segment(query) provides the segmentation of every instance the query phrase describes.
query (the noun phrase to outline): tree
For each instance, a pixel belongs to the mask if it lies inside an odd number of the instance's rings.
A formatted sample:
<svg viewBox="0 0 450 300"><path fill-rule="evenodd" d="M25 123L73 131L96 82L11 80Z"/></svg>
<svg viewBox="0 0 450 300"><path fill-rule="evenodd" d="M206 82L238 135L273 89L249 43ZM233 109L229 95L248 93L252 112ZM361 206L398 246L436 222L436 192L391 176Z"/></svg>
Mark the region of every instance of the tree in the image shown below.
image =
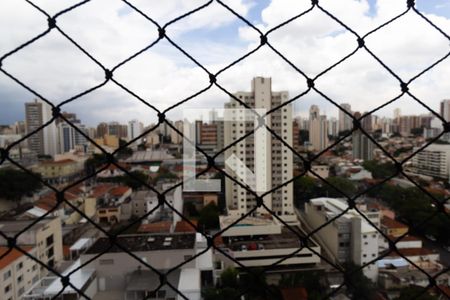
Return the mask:
<svg viewBox="0 0 450 300"><path fill-rule="evenodd" d="M107 158L105 154L104 153L98 154L94 153L92 157L91 157L85 161L85 173L89 175L94 173L99 167L103 165L107 162Z"/></svg>
<svg viewBox="0 0 450 300"><path fill-rule="evenodd" d="M220 282L218 286L214 287L206 288L202 293L204 300L219 300L238 299L238 297L241 293L239 283L239 276L238 278L239 273L236 269L232 268L228 268L222 272L220 278Z"/></svg>
<svg viewBox="0 0 450 300"><path fill-rule="evenodd" d="M219 210L216 204L212 202L211 202L200 210L198 222L199 222L199 228L203 228L206 230L215 229L219 228Z"/></svg>
<svg viewBox="0 0 450 300"><path fill-rule="evenodd" d="M125 140L121 139L119 139L119 151L117 152L119 157L121 158L125 158L130 156L133 154L133 150L125 145L128 143Z"/></svg>
<svg viewBox="0 0 450 300"><path fill-rule="evenodd" d="M307 176L303 176L294 180L294 202L297 207L301 206L306 202L313 198L316 198L319 194L319 189L318 185L317 180L311 177Z"/></svg>
<svg viewBox="0 0 450 300"><path fill-rule="evenodd" d="M428 292L424 292L424 288L422 287L415 286L411 286L409 287L401 288L399 297L398 297L393 300L407 300L411 299L424 300L437 300L438 298L434 296L431 296ZM422 294L418 297L416 297L420 294Z"/></svg>
<svg viewBox="0 0 450 300"><path fill-rule="evenodd" d="M330 177L325 180L330 184L323 183L323 193L328 197L346 197L343 195L351 196L355 195L356 191L356 188L353 182L348 179L341 177ZM342 193L338 191L342 191L344 193Z"/></svg>
<svg viewBox="0 0 450 300"><path fill-rule="evenodd" d="M149 179L149 176L144 173L140 171L133 171L129 173L133 176L130 176L127 174L123 176L120 176L120 180L126 185L134 190L136 190L140 188L145 184L143 183L148 183Z"/></svg>
<svg viewBox="0 0 450 300"><path fill-rule="evenodd" d="M325 277L323 272L317 271L309 271L307 272L299 272L293 273L283 274L278 284L280 288L287 288L302 287L306 289L308 295L308 299L312 300L316 300L323 299L325 296L326 287L323 283L321 279Z"/></svg>
<svg viewBox="0 0 450 300"><path fill-rule="evenodd" d="M224 287L237 288L238 286L238 279L239 271L233 268L228 268L222 272L220 276L221 285Z"/></svg>
<svg viewBox="0 0 450 300"><path fill-rule="evenodd" d="M367 170L371 172L373 177L377 179L383 179L391 176L395 174L396 174L397 171L393 163L389 162L383 163L378 163L378 162L374 160L369 160L371 161L364 161L363 163L363 167Z"/></svg>
<svg viewBox="0 0 450 300"><path fill-rule="evenodd" d="M42 184L40 180L41 176L38 174L33 173L33 176L24 171L10 168L5 169L0 169L0 195L7 200L15 202L18 208L20 206L22 198L25 196L32 196L33 193L41 188Z"/></svg>
<svg viewBox="0 0 450 300"><path fill-rule="evenodd" d="M376 288L372 281L364 275L362 271L359 267L352 263L348 263L344 265L345 269L349 275L346 279L346 284L348 292L352 295L352 299L366 299L368 300L375 299L376 295Z"/></svg>
<svg viewBox="0 0 450 300"><path fill-rule="evenodd" d="M171 172L167 169L163 167L160 167L158 173L159 174L155 177L154 182L156 183L161 180L170 179L178 179L178 178L175 174Z"/></svg>

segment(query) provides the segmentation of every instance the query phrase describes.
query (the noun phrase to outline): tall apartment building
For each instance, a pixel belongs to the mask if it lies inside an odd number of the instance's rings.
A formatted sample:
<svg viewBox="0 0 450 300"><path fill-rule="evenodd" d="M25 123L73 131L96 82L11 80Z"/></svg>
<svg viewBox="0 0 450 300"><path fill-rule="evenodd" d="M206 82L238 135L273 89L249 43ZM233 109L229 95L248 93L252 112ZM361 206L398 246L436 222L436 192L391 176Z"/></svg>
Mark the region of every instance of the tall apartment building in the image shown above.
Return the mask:
<svg viewBox="0 0 450 300"><path fill-rule="evenodd" d="M57 133L57 153L65 153L70 151L74 149L78 146L83 146L87 149L88 142L86 138L71 125L65 121L61 119L56 121ZM71 123L87 135L89 134L87 128L81 122L74 113L63 112L62 115Z"/></svg>
<svg viewBox="0 0 450 300"><path fill-rule="evenodd" d="M374 115L373 117L370 113L369 115L366 115L361 121L361 126L365 131L369 133L373 131L373 123ZM363 113L366 114L366 112Z"/></svg>
<svg viewBox="0 0 450 300"><path fill-rule="evenodd" d="M373 152L375 148L375 146L373 142L364 134L359 130L356 130L356 131L352 133L352 153L353 159L370 160L374 159L373 158Z"/></svg>
<svg viewBox="0 0 450 300"><path fill-rule="evenodd" d="M416 115L411 115L407 116L400 116L397 120L398 129L399 133L403 136L406 136L410 135L413 129L418 129L422 127L422 121L420 116Z"/></svg>
<svg viewBox="0 0 450 300"><path fill-rule="evenodd" d="M57 141L56 139L57 135L56 122L54 121L28 138L30 149L41 155L45 154L54 156L57 152ZM52 113L51 106L41 100L36 99L32 102L25 103L26 131L29 134L52 119Z"/></svg>
<svg viewBox="0 0 450 300"><path fill-rule="evenodd" d="M352 132L352 153L353 159L372 160L373 158L373 153L375 146L373 142L364 134L358 129ZM372 128L371 123L371 117L368 122L367 119L370 115L363 119L363 121L361 125L366 132L370 132ZM359 112L355 112L353 116L358 119L362 116ZM370 127L368 126L370 121Z"/></svg>
<svg viewBox="0 0 450 300"><path fill-rule="evenodd" d="M328 133L329 135L334 137L338 136L339 132L339 123L337 119L333 117L328 120Z"/></svg>
<svg viewBox="0 0 450 300"><path fill-rule="evenodd" d="M183 139L181 135L177 132L175 130L171 129L170 133L171 143L175 144L179 144L183 143ZM179 132L183 133L183 122L182 120L178 120L173 123L173 125Z"/></svg>
<svg viewBox="0 0 450 300"><path fill-rule="evenodd" d="M445 99L441 101L440 106L440 114L448 123L450 120L450 99Z"/></svg>
<svg viewBox="0 0 450 300"><path fill-rule="evenodd" d="M343 103L339 106L343 109L339 109L339 130L340 132L343 131L351 130L353 126L353 121L351 117L344 112L345 111L351 114L352 114L351 107L351 105L347 103Z"/></svg>
<svg viewBox="0 0 450 300"><path fill-rule="evenodd" d="M30 133L37 129L43 125L43 116L42 103L35 99L34 102L25 103L25 110L26 134ZM41 130L28 137L29 149L39 154L44 154L44 134L42 130Z"/></svg>
<svg viewBox="0 0 450 300"><path fill-rule="evenodd" d="M129 141L134 139L141 135L144 131L144 127L142 123L135 119L128 122L127 133L127 138ZM142 142L142 139L140 139L136 142L139 144L143 143Z"/></svg>
<svg viewBox="0 0 450 300"><path fill-rule="evenodd" d="M324 149L328 146L328 127L327 120L325 115L320 115L320 111L318 106L314 105L310 106L309 125L309 141L313 147L316 151L320 151Z"/></svg>
<svg viewBox="0 0 450 300"><path fill-rule="evenodd" d="M103 138L104 136L109 134L108 128L108 124L103 122L102 122L97 125L96 136L98 138Z"/></svg>
<svg viewBox="0 0 450 300"><path fill-rule="evenodd" d="M0 261L0 294L2 294L1 299L10 300L16 300L23 299L23 294L35 284L39 279L39 267L38 263L16 249L12 249L8 254L9 249L8 247L0 246L0 257L2 257ZM36 251L35 247L25 246L20 248L36 258Z"/></svg>
<svg viewBox="0 0 450 300"><path fill-rule="evenodd" d="M113 135L119 138L120 139L126 139L127 137L128 131L128 127L129 126L120 124L117 122L110 122L108 125L108 133L109 135Z"/></svg>
<svg viewBox="0 0 450 300"><path fill-rule="evenodd" d="M317 238L327 249L334 256L335 260L341 263L352 262L357 265L362 265L374 259L379 256L378 237L378 231L373 227L355 210L351 209L343 213L348 207L344 200L329 198L316 198L305 204L305 209L304 216L309 226L314 229L317 228L338 215L342 215L327 225L317 232ZM363 269L363 274L374 281L377 281L378 271L376 264L370 264Z"/></svg>
<svg viewBox="0 0 450 300"><path fill-rule="evenodd" d="M254 173L258 185L268 190L278 186L292 178L293 170L293 159L292 152L277 139L268 133L265 139L258 140L257 135L252 135L225 151L225 162L234 155L248 168ZM288 100L288 92L273 92L271 86L271 78L257 77L252 80L252 88L250 92L238 92L233 95L252 108L270 110ZM224 121L224 144L229 145L255 128L254 121L246 121L239 112L243 107L234 98L224 105L226 109L230 109L232 117L236 121ZM228 178L226 184L226 198L229 215L242 215L257 205L254 197L243 188ZM290 221L295 219L293 204L293 188L291 183L264 197L264 203L278 215ZM290 145L292 145L292 106L289 104L273 112L265 119L266 125L273 130ZM239 178L233 168L226 164L226 171L235 177ZM257 212L266 213L265 208L260 208Z"/></svg>
<svg viewBox="0 0 450 300"><path fill-rule="evenodd" d="M23 232L17 237L17 244L20 245L32 246L36 248L36 253L35 257L48 266L55 267L63 260L62 230L61 221L58 217L54 218L46 218L42 219L24 232L22 231L36 220L26 220L4 221L0 224L0 230L8 236L13 236L21 232ZM40 277L45 276L48 272L48 270L40 265L39 273ZM0 246L7 246L7 240L0 236Z"/></svg>
<svg viewBox="0 0 450 300"><path fill-rule="evenodd" d="M300 126L298 120L296 120L294 119L292 128L293 136L293 144L291 145L297 152L300 151L301 145L303 141L301 141L300 136Z"/></svg>
<svg viewBox="0 0 450 300"><path fill-rule="evenodd" d="M431 144L413 156L412 161L412 165L410 169L412 172L423 175L446 179L450 181L450 145L444 144ZM414 152L420 148L415 146Z"/></svg>

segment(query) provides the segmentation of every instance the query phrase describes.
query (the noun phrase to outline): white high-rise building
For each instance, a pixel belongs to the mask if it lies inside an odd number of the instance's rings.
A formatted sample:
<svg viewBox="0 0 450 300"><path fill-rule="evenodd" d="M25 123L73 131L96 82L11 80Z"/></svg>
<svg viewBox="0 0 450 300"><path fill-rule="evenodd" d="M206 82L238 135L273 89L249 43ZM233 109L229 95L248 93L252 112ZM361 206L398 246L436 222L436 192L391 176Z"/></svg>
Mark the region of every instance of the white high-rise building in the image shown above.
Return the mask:
<svg viewBox="0 0 450 300"><path fill-rule="evenodd" d="M450 121L450 99L445 99L441 101L440 106L440 113L443 118L448 122Z"/></svg>
<svg viewBox="0 0 450 300"><path fill-rule="evenodd" d="M293 177L293 159L292 152L277 139L270 134L266 134L266 139L259 139L255 133L225 151L225 161L234 157L241 161L241 165L255 173L254 178L258 187L269 190L279 186ZM273 92L271 88L271 78L257 77L252 80L252 90L248 92L238 92L233 95L253 108L271 110L289 99L288 92ZM296 222L293 204L293 187L290 183L265 196L263 200L265 205L275 213L288 222ZM241 216L256 206L255 197L238 184L227 178L226 183L226 200L229 215ZM232 116L237 121L228 121L228 117L224 119L224 144L229 145L256 127L254 122L239 118L239 110L245 108L234 99L224 105L227 111L231 111ZM287 144L292 145L292 106L288 104L278 109L265 118L265 124L280 136ZM241 169L234 168L226 163L226 171L240 181L239 177ZM260 213L268 213L262 206L256 211Z"/></svg>
<svg viewBox="0 0 450 300"><path fill-rule="evenodd" d="M170 131L171 144L181 144L183 141L183 139L181 135L176 131L172 129ZM173 125L179 132L183 133L183 124L184 124L182 120L178 120L174 122Z"/></svg>
<svg viewBox="0 0 450 300"><path fill-rule="evenodd" d="M417 174L430 176L445 179L450 181L450 145L444 144L431 144L424 149L418 152L412 159L412 164L411 171ZM416 146L413 150L415 152L421 148Z"/></svg>
<svg viewBox="0 0 450 300"><path fill-rule="evenodd" d="M42 103L35 99L34 102L25 103L25 114L26 134L29 134L40 128L43 124L42 111ZM27 140L30 150L34 151L35 153L40 155L44 154L44 142L43 131L39 130L30 136Z"/></svg>
<svg viewBox="0 0 450 300"><path fill-rule="evenodd" d="M343 109L339 109L339 130L340 132L344 131L351 130L353 126L353 121L351 117L343 111L349 112L348 113L352 116L351 105L347 103L343 103L339 106Z"/></svg>
<svg viewBox="0 0 450 300"><path fill-rule="evenodd" d="M142 134L143 132L144 127L142 123L135 119L128 122L127 133L127 135L128 141L132 140L136 138ZM142 139L140 139L136 142L139 144L143 143L142 142Z"/></svg>
<svg viewBox="0 0 450 300"><path fill-rule="evenodd" d="M88 142L86 138L79 132L69 124L65 122L61 122L57 125L58 139L58 153L65 153L70 151L74 149L78 146L83 146L85 151L87 150ZM82 124L78 122L72 122L76 127L87 135L89 133L87 128Z"/></svg>
<svg viewBox="0 0 450 300"><path fill-rule="evenodd" d="M324 149L328 146L328 127L327 120L325 115L320 115L320 111L318 105L313 105L310 107L309 126L309 141L313 147L316 151L320 151Z"/></svg>
<svg viewBox="0 0 450 300"><path fill-rule="evenodd" d="M57 153L59 154L68 152L75 149L79 146L85 151L87 151L88 141L86 137L78 131L79 130L85 134L88 136L89 132L85 125L83 125L74 113L63 112L61 115L73 125L68 124L64 119L60 118L56 121L56 135ZM78 129L77 131L74 127Z"/></svg>
<svg viewBox="0 0 450 300"><path fill-rule="evenodd" d="M54 155L57 154L57 140L56 121L54 121L28 138L30 149L34 151L38 154ZM30 133L39 128L52 119L52 113L51 106L39 99L35 99L34 102L25 103L26 125L26 132Z"/></svg>
<svg viewBox="0 0 450 300"><path fill-rule="evenodd" d="M45 154L53 156L58 153L57 135L57 131L56 120L49 124L43 129L43 133L44 149ZM52 107L42 100L37 100L42 102L42 112L43 124L44 124L51 120L53 116L52 115Z"/></svg>
<svg viewBox="0 0 450 300"><path fill-rule="evenodd" d="M379 235L376 229L354 209L348 209L347 203L341 199L329 198L315 198L306 203L304 214L306 221L311 228L317 228L328 222L331 222L316 233L318 240L325 244L331 253L335 261L342 263L351 262L359 266L367 263L379 256L379 250L378 243ZM378 275L378 269L376 264L370 264L362 269L365 276L376 282ZM368 211L361 211L375 223L373 217L369 217ZM378 214L375 219L380 219Z"/></svg>
<svg viewBox="0 0 450 300"><path fill-rule="evenodd" d="M335 118L333 117L328 120L328 133L329 135L334 137L338 136L339 131L338 120Z"/></svg>

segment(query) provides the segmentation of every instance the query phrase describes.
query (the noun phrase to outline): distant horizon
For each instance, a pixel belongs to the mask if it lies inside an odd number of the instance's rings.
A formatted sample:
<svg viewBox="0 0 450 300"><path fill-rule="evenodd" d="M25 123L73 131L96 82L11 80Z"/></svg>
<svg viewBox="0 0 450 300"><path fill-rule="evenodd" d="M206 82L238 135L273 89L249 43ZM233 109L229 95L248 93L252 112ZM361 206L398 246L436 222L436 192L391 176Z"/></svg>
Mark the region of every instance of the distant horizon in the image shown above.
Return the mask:
<svg viewBox="0 0 450 300"><path fill-rule="evenodd" d="M56 105L104 81L104 71L54 29L48 34L1 61L3 69ZM92 1L58 18L58 25L102 64L111 68L150 44L158 35L157 27L121 2L112 2ZM209 75L163 38L154 46L114 71L113 78L159 109L163 110L209 86ZM227 65L256 48L260 42L259 34L220 5L214 2L207 8L166 27L166 34L213 74ZM357 42L354 36L315 7L311 12L271 32L267 37L270 44L307 75L312 78L356 49ZM425 21L411 11L402 17L365 38L365 45L406 82L447 54L448 40ZM337 103L350 103L354 111L369 111L401 94L399 82L371 56L363 48L348 59L316 80L314 86ZM307 89L306 79L266 45L257 51L219 75L216 82L230 92L250 90L250 81L255 75L273 78L273 91L287 90L292 98ZM150 123L157 119L155 112L110 81L104 86L65 105L62 109L77 114L84 124L91 126L101 121L116 120L122 123L135 118ZM320 4L361 36L406 10L406 1L378 0L321 0ZM39 12L24 1L4 4L0 13L0 35L5 38L0 46L0 57L48 28L47 20ZM311 0L265 1L232 0L228 5L262 31L266 32L311 7ZM436 111L439 101L450 97L447 82L450 75L450 60L446 59L431 70L420 76L409 85L410 92ZM11 123L24 119L24 103L32 100L35 96L5 75L0 72L0 105L5 108L0 111L0 123ZM156 7L145 1L135 1L136 5L162 24L196 7L194 2L159 3ZM416 8L443 30L450 27L450 6L447 0L417 1ZM183 108L222 108L229 97L215 85L168 114L170 118ZM295 116L305 114L312 103L317 104L328 116L337 116L337 109L314 91L294 103ZM389 117L393 108L401 107L404 115L427 112L409 96L405 96L376 114ZM69 3L41 0L39 4L51 14L62 11ZM415 43L425 38L427 43ZM27 20L26 24L16 20Z"/></svg>

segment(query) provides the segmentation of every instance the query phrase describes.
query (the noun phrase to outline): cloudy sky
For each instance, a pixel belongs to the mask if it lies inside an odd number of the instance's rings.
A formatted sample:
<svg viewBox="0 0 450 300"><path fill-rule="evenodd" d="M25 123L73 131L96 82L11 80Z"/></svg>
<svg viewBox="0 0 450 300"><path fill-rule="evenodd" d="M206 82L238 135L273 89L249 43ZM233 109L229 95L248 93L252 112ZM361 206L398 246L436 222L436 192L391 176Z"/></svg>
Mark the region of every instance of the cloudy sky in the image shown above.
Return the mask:
<svg viewBox="0 0 450 300"><path fill-rule="evenodd" d="M57 18L57 25L107 68L112 68L128 57L149 45L157 38L158 32L155 26L120 0L94 0ZM2 68L56 104L99 84L104 80L103 70L55 30L49 34L4 60ZM113 74L116 80L159 109L165 109L209 86L209 79L205 71L163 39L152 48L117 69ZM259 34L214 1L204 9L167 27L167 35L213 74L259 45ZM295 65L310 77L314 77L357 48L356 37L315 7L309 14L291 22L268 35L269 42ZM450 42L411 10L403 17L366 38L366 45L406 82L442 57L450 51ZM354 110L368 111L401 94L398 81L364 50L360 49L356 54L317 80L316 87L338 103L349 102ZM267 46L263 46L255 53L218 76L218 83L231 92L250 89L250 79L255 76L271 76L274 90L287 90L292 98L306 89L305 79ZM103 87L64 106L63 110L77 113L84 123L95 126L98 122L116 120L122 122L137 118L148 124L155 120L155 112L110 81ZM406 10L406 0L320 0L320 4L361 36ZM0 57L48 28L46 17L23 0L2 0L0 12ZM264 32L312 7L309 0L228 0L223 2ZM450 97L450 58L411 83L410 88L412 93L436 110L440 100ZM24 119L24 103L31 100L34 96L0 72L0 124L5 124ZM128 0L161 25L207 2L198 0L180 0L160 1ZM417 8L450 36L450 0L418 0ZM173 119L181 117L181 108L221 108L229 98L223 91L214 86L202 94L167 114ZM294 103L296 114L305 115L310 105L316 103L327 115L337 115L337 109L316 93L312 92ZM427 112L408 96L403 96L399 101L379 111L379 115L391 116L394 108L400 107L403 114L416 114ZM73 0L34 0L33 2L52 15L78 2Z"/></svg>

